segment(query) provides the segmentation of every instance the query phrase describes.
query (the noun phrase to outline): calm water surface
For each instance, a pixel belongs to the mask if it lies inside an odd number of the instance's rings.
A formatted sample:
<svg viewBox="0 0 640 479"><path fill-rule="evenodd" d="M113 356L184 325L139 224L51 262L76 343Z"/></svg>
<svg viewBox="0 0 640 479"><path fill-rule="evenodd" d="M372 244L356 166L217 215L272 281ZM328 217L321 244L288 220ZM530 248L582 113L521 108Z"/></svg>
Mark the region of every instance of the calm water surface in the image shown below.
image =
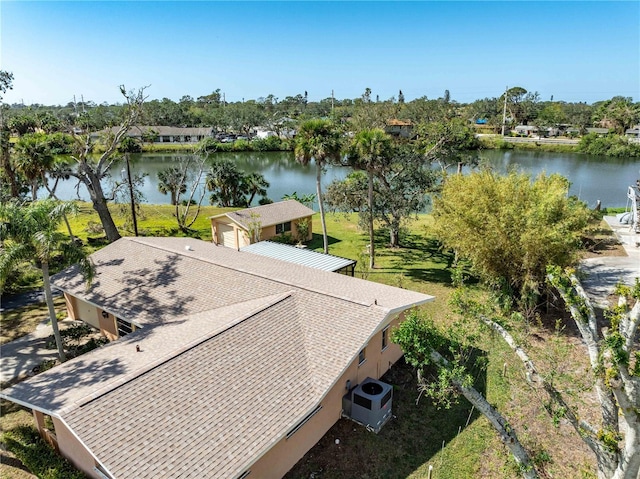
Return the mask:
<svg viewBox="0 0 640 479"><path fill-rule="evenodd" d="M505 150L488 150L481 153L482 160L503 173L513 168L536 175L542 172L549 174L558 173L568 178L571 183L570 194L578 196L592 208L601 199L603 207L625 207L627 202L626 195L627 188L640 178L640 162L636 159L613 159L588 155ZM315 193L315 164L304 167L296 162L291 152L241 152L237 153L217 153L234 161L244 172L261 172L270 184L267 196L276 202L285 195L296 192L300 195ZM158 172L176 164L185 154L144 154L132 156L132 174L147 173L141 189L147 203L156 204L169 204L170 196L159 193L157 176ZM350 169L338 167L328 167L322 178L324 188L334 179L342 179L349 173ZM58 186L57 195L63 199L78 199L74 180L67 180ZM78 191L80 199L89 200L85 186L80 186ZM114 179L120 180L121 165L114 165Z"/></svg>

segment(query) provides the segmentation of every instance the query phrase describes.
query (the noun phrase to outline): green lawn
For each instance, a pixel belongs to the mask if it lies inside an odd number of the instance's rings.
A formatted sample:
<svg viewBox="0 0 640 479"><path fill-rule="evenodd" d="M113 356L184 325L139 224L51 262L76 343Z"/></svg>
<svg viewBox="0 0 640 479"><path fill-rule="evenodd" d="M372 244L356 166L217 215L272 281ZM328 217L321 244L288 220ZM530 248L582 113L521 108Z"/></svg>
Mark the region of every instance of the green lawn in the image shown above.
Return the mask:
<svg viewBox="0 0 640 479"><path fill-rule="evenodd" d="M432 479L472 477L493 478L518 478L507 450L485 418L474 412L465 400L447 410L439 410L423 397L418 404L414 373L406 366L398 365L393 368L386 379L394 385L394 418L377 436L342 418L327 434L297 465L287 477L294 478L318 477L335 478L429 478L429 466L433 466ZM424 307L436 321L446 324L453 317L447 300L452 292L450 270L453 257L442 250L429 232L430 216L420 215L401 237L401 248L389 248L386 233L381 228L376 237L377 268L368 271L367 236L358 226L356 215L327 214L327 225L331 254L357 260L356 275L370 280L435 295L436 300ZM520 365L499 341L486 339L477 346L478 352L487 358L487 369L476 377L479 387L486 391L490 402L500 408L518 428L518 433L526 445L551 457L547 470L551 477L569 477L563 468L565 451L569 442L574 449L576 438L570 434L560 441L562 448L548 444L546 438L556 438L556 434L535 393L530 391L524 382ZM142 205L139 226L140 235L155 236L182 235L173 217L173 208L168 205ZM102 235L89 227L99 219L88 203L82 203L79 215L70 220L74 233L84 241L90 251L100 247L100 241L89 244L89 238L98 238ZM210 242L211 232L208 217L229 210L208 206L204 208L190 235ZM11 407L5 410L0 422L3 430L12 429L13 414L18 414L17 424L25 421L24 410ZM128 215L126 209L112 205L115 220L123 235L134 235L127 225ZM319 216L313 218L314 236L308 247L317 250L323 250ZM593 463L584 453L578 457L578 470L583 477L592 477ZM528 429L533 419L542 425L540 430ZM521 409L523 405L536 405L529 410ZM20 321L12 317L12 324Z"/></svg>

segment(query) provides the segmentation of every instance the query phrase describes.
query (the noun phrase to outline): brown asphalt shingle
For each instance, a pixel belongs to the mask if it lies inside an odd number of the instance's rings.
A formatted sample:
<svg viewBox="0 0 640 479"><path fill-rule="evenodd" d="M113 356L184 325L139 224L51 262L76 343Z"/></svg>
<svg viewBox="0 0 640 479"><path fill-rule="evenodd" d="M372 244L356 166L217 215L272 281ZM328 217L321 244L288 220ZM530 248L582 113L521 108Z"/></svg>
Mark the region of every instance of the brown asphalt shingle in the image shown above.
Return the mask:
<svg viewBox="0 0 640 479"><path fill-rule="evenodd" d="M215 218L225 216L231 219L245 229L249 229L252 222L259 221L262 228L263 227L271 226L314 215L315 211L294 200L287 200L222 214L212 217Z"/></svg>
<svg viewBox="0 0 640 479"><path fill-rule="evenodd" d="M143 326L139 330L104 347L52 369L3 392L3 396L61 417L116 478L184 477L189 478L236 477L320 403L333 384L391 312L430 300L430 296L253 255L192 239L180 238L124 238L92 255L97 271L97 279L88 293L74 268L54 276L54 285L69 293Z"/></svg>

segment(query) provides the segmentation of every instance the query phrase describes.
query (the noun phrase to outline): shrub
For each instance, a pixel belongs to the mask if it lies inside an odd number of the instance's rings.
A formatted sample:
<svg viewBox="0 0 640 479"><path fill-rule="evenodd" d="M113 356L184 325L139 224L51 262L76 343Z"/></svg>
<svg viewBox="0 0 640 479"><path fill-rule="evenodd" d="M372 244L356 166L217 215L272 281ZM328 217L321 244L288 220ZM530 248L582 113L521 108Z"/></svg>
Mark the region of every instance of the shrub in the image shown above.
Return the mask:
<svg viewBox="0 0 640 479"><path fill-rule="evenodd" d="M33 427L24 425L8 431L3 434L2 439L7 449L13 453L31 472L41 479L86 479L85 475L74 468L68 461L58 454L41 438L36 430Z"/></svg>
<svg viewBox="0 0 640 479"><path fill-rule="evenodd" d="M630 142L627 138L618 135L602 136L593 133L584 136L580 141L578 148L580 152L593 155L620 157L626 156L631 157L640 157L640 144Z"/></svg>
<svg viewBox="0 0 640 479"><path fill-rule="evenodd" d="M269 240L274 242L292 245L296 243L296 242L291 233L290 232L286 232L279 235L273 237Z"/></svg>
<svg viewBox="0 0 640 479"><path fill-rule="evenodd" d="M142 152L142 147L139 141L131 137L125 137L121 142L118 147L118 151L122 153L138 153Z"/></svg>

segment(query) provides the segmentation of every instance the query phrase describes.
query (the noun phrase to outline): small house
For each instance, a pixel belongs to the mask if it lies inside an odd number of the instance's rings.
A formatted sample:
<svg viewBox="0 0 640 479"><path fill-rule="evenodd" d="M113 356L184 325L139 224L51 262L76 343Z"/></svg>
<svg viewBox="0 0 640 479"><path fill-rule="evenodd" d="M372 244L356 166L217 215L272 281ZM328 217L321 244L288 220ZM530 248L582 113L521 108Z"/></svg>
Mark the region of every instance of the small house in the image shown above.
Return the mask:
<svg viewBox="0 0 640 479"><path fill-rule="evenodd" d="M316 212L295 200L287 200L222 214L210 217L212 230L212 237L215 244L237 249L241 248L259 241L268 240L281 235L290 236L293 241L305 242L312 239L312 217Z"/></svg>

